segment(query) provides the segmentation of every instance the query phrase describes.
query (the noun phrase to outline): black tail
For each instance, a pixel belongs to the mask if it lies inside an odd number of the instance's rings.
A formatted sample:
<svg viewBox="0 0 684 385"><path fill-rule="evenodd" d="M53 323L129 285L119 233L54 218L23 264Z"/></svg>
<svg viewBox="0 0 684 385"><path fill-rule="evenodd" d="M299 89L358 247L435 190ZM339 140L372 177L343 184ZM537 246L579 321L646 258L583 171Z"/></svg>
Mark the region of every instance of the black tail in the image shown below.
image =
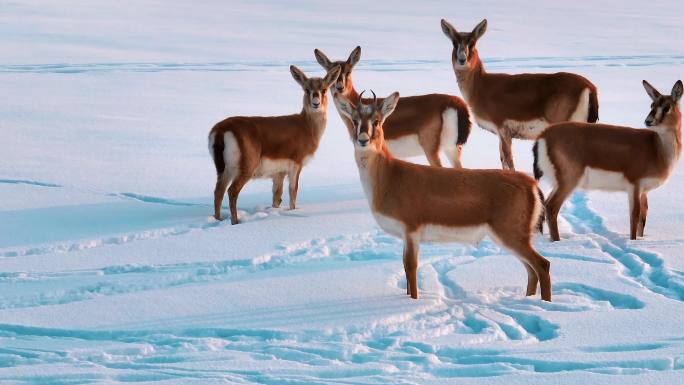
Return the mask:
<svg viewBox="0 0 684 385"><path fill-rule="evenodd" d="M588 123L596 123L599 118L599 107L597 93L596 89L592 89L590 93L589 103L588 116Z"/></svg>
<svg viewBox="0 0 684 385"><path fill-rule="evenodd" d="M537 185L537 192L538 196L541 201L542 205L542 209L540 213L540 216L538 220L537 227L540 234L543 234L543 225L545 221L545 198L543 193L541 189Z"/></svg>
<svg viewBox="0 0 684 385"><path fill-rule="evenodd" d="M533 168L534 176L537 181L543 176L543 171L539 168L538 163L538 143L536 140L535 142L532 149L533 153Z"/></svg>
<svg viewBox="0 0 684 385"><path fill-rule="evenodd" d="M214 135L214 139L213 148L211 149L212 153L212 157L216 168L217 174L220 175L224 172L225 168L224 150L225 146L224 139L224 135L221 135L213 133L209 135Z"/></svg>
<svg viewBox="0 0 684 385"><path fill-rule="evenodd" d="M459 105L457 109L457 131L458 135L456 145L463 145L466 143L471 131L471 125L470 114L467 106L463 105Z"/></svg>

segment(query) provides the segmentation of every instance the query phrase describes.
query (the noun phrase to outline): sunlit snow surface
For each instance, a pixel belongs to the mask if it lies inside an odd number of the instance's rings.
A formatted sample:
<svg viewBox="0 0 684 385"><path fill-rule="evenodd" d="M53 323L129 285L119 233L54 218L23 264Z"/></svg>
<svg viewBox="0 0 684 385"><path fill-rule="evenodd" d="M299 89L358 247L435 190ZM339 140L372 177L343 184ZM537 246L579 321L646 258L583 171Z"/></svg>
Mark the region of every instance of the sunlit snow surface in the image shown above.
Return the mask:
<svg viewBox="0 0 684 385"><path fill-rule="evenodd" d="M323 73L312 55L316 47L334 59L344 59L357 44L364 48L353 77L357 87L384 95L396 90L406 95L436 92L459 94L450 64L451 45L441 33L439 19L446 18L463 32L488 17L489 29L478 45L488 70L506 72L576 71L592 80L600 89L600 121L641 127L651 104L640 83L645 78L665 93L684 75L684 44L681 40L681 5L673 0L655 4L584 1L545 4L516 2L314 2L74 2L23 1L0 4L0 149L0 384L154 383L159 384L465 384L679 384L684 380L684 197L684 175L677 169L668 184L652 193L645 239L628 241L627 195L577 192L565 204L560 219L562 242L550 244L547 235L536 237L535 246L551 261L554 303L524 297L525 270L515 258L486 239L477 247L454 244L426 244L421 247L420 300L407 298L401 257L402 243L377 229L363 196L345 128L331 104L327 130L315 158L302 172L298 210L270 209L270 183L252 181L240 196L241 226L211 219L215 171L206 149L206 133L215 122L229 115L275 115L300 111L302 92L287 70L294 63L311 75ZM499 167L498 143L495 136L475 127L462 159L467 168ZM516 142L513 150L518 170L531 171L531 142Z"/></svg>

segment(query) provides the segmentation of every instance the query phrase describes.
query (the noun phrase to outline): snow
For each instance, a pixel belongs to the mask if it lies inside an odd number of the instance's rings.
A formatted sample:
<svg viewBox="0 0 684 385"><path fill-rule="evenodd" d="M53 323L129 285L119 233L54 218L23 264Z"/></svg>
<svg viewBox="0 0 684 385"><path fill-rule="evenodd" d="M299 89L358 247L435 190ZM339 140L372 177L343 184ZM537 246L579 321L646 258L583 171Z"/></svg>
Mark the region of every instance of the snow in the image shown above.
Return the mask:
<svg viewBox="0 0 684 385"><path fill-rule="evenodd" d="M679 166L668 183L650 194L646 238L628 241L627 196L621 193L577 192L566 203L559 218L562 242L550 243L547 235L535 237L535 247L551 261L554 303L524 297L525 270L511 254L485 239L478 247L455 244L422 244L419 274L421 300L406 297L400 241L380 231L369 212L344 126L330 102L327 128L316 156L302 171L298 210L270 209L270 182L251 181L240 197L242 225L213 221L214 169L205 145L211 125L229 115L283 115L301 110L301 90L287 71L293 63L310 75L324 74L312 55L317 47L334 60L345 58L360 43L363 55L353 75L357 88L406 95L436 92L459 94L449 60L451 45L441 33L439 21L443 17L465 32L486 16L490 27L478 45L489 71L522 72L574 71L594 81L600 92L600 121L641 127L651 103L640 82L644 78L666 93L682 75L684 59L679 33L681 6L673 0L646 7L640 2L622 2L617 10L612 2L415 2L399 6L389 2L160 2L29 1L3 3L0 15L0 134L0 384L162 383L167 384L377 384L530 384L681 384L684 365L684 241L682 237L684 176ZM497 137L475 126L463 153L464 167L500 168ZM531 171L531 142L516 141L513 150L518 170Z"/></svg>

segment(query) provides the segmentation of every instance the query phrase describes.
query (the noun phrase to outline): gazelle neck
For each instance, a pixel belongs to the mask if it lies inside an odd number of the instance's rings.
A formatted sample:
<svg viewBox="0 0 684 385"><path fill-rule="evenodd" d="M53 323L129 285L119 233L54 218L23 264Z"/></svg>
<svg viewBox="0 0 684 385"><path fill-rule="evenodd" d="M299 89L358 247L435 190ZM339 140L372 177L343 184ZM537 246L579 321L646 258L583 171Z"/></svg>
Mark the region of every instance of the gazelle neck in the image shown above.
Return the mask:
<svg viewBox="0 0 684 385"><path fill-rule="evenodd" d="M462 66L456 67L454 64L454 70L459 88L466 101L470 102L472 94L471 90L477 89L477 84L486 74L483 64L480 58L477 49L473 48L471 55L466 66ZM452 63L456 63L453 59Z"/></svg>
<svg viewBox="0 0 684 385"><path fill-rule="evenodd" d="M680 156L682 147L681 136L681 113L678 108L675 112L676 113L676 117L670 121L664 122L657 126L651 127L651 129L657 133L660 139L660 145L664 161L672 168Z"/></svg>
<svg viewBox="0 0 684 385"><path fill-rule="evenodd" d="M344 91L340 94L345 97L349 100L355 102L359 99L359 95L355 88L353 84L353 81L351 73L348 76L347 81L349 85L345 91Z"/></svg>
<svg viewBox="0 0 684 385"><path fill-rule="evenodd" d="M306 126L312 130L312 133L319 141L324 131L327 123L327 111L328 105L327 98L321 98L321 105L315 110L311 108L305 95L303 98L303 106L300 115Z"/></svg>

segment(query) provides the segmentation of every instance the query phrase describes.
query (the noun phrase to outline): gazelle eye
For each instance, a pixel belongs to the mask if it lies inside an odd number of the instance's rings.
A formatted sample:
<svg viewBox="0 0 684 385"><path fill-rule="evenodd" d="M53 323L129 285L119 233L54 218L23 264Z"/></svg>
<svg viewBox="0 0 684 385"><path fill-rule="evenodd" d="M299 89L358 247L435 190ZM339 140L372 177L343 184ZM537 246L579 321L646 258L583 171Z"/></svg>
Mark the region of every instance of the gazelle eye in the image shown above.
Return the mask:
<svg viewBox="0 0 684 385"><path fill-rule="evenodd" d="M670 107L671 106L667 105L663 108L662 112L663 114L667 114L669 112L670 108Z"/></svg>

